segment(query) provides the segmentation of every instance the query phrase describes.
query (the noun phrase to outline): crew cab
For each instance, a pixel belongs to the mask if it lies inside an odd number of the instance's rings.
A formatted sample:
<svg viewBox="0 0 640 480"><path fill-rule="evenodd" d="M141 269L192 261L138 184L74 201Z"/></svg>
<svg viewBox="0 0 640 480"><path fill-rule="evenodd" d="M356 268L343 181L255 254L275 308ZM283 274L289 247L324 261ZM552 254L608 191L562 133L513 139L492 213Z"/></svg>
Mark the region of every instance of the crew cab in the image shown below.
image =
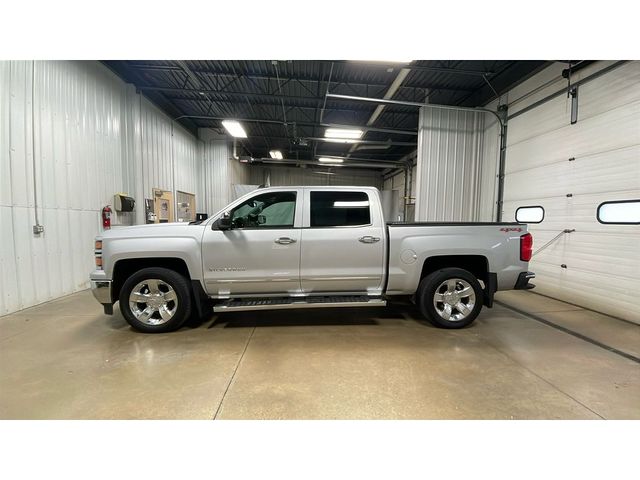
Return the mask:
<svg viewBox="0 0 640 480"><path fill-rule="evenodd" d="M524 223L411 223L385 222L379 191L371 187L270 187L256 190L238 199L203 222L156 224L117 228L105 232L95 240L96 269L90 276L92 291L108 315L113 313L113 305L119 301L121 313L131 326L143 332L163 332L179 329L190 316L203 317L212 312L271 309L384 306L395 298L412 299L426 318L439 327L460 329L474 321L483 306L492 307L494 293L499 290L534 288L528 281L535 276L527 267L532 254L532 238Z"/></svg>

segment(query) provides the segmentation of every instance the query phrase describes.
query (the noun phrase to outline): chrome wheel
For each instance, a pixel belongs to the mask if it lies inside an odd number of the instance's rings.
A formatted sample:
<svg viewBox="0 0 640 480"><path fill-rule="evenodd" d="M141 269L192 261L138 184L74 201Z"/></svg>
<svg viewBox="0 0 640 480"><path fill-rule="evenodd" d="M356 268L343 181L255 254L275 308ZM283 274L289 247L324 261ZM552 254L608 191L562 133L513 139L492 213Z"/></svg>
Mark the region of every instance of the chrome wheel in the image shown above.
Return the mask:
<svg viewBox="0 0 640 480"><path fill-rule="evenodd" d="M461 321L467 318L473 310L476 303L476 296L473 287L465 280L458 278L452 278L442 282L435 291L433 302L435 309L439 316L448 321Z"/></svg>
<svg viewBox="0 0 640 480"><path fill-rule="evenodd" d="M137 320L148 325L160 325L169 321L175 315L178 305L178 300L176 292L169 284L162 280L156 279L148 279L137 284L132 290L129 297L129 305L131 312Z"/></svg>

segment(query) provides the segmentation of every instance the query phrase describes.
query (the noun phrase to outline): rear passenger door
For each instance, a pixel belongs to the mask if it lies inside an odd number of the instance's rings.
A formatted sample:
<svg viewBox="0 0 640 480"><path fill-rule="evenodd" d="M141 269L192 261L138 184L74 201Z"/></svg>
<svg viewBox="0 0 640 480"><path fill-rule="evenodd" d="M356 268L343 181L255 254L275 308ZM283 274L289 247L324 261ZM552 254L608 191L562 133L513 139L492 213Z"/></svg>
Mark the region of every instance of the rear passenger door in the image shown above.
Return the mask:
<svg viewBox="0 0 640 480"><path fill-rule="evenodd" d="M378 295L382 293L385 239L384 230L384 221L378 208L372 208L372 192L342 189L318 188L306 188L305 193L300 266L301 286L304 293L346 293Z"/></svg>

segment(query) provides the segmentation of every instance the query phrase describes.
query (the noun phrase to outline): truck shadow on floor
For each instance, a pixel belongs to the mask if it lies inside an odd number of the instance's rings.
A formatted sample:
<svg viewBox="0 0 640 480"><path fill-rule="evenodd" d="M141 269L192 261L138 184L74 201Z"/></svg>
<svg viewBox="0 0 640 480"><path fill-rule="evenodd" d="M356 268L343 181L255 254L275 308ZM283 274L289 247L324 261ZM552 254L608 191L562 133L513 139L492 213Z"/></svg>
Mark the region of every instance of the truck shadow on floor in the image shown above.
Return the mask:
<svg viewBox="0 0 640 480"><path fill-rule="evenodd" d="M218 314L213 312L201 319L193 318L187 321L181 329L241 328L264 327L337 326L378 326L392 322L413 322L429 328L436 328L423 318L417 308L412 304L393 304L383 308L342 308L309 310L303 309L233 312ZM104 316L111 330L126 330L131 329L117 308L113 316Z"/></svg>
<svg viewBox="0 0 640 480"><path fill-rule="evenodd" d="M333 326L380 325L384 322L393 321L411 321L427 326L431 326L426 320L422 319L417 309L412 306L399 305L382 308L344 308L309 310L305 309L235 312L215 314L211 317L199 322L190 322L187 326L193 328L203 327L210 328L284 327L307 326Z"/></svg>

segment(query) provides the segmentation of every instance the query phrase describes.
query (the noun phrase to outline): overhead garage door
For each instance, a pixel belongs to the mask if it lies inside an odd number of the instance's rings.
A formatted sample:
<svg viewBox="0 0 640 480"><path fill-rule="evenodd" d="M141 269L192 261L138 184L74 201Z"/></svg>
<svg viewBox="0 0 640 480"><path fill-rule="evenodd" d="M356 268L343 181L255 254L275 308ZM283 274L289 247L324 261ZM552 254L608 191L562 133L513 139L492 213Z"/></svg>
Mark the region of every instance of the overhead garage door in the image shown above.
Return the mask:
<svg viewBox="0 0 640 480"><path fill-rule="evenodd" d="M521 206L540 205L546 210L543 223L530 226L535 240L534 250L548 242L564 229L575 229L575 233L565 234L547 248L534 256L530 269L536 272L537 292L635 322L640 324L640 225L603 225L596 220L596 209L602 201L640 199L640 62L629 62L580 86L578 92L578 121L571 125L571 101L563 94L509 121L505 177L504 220L513 220L516 209Z"/></svg>

